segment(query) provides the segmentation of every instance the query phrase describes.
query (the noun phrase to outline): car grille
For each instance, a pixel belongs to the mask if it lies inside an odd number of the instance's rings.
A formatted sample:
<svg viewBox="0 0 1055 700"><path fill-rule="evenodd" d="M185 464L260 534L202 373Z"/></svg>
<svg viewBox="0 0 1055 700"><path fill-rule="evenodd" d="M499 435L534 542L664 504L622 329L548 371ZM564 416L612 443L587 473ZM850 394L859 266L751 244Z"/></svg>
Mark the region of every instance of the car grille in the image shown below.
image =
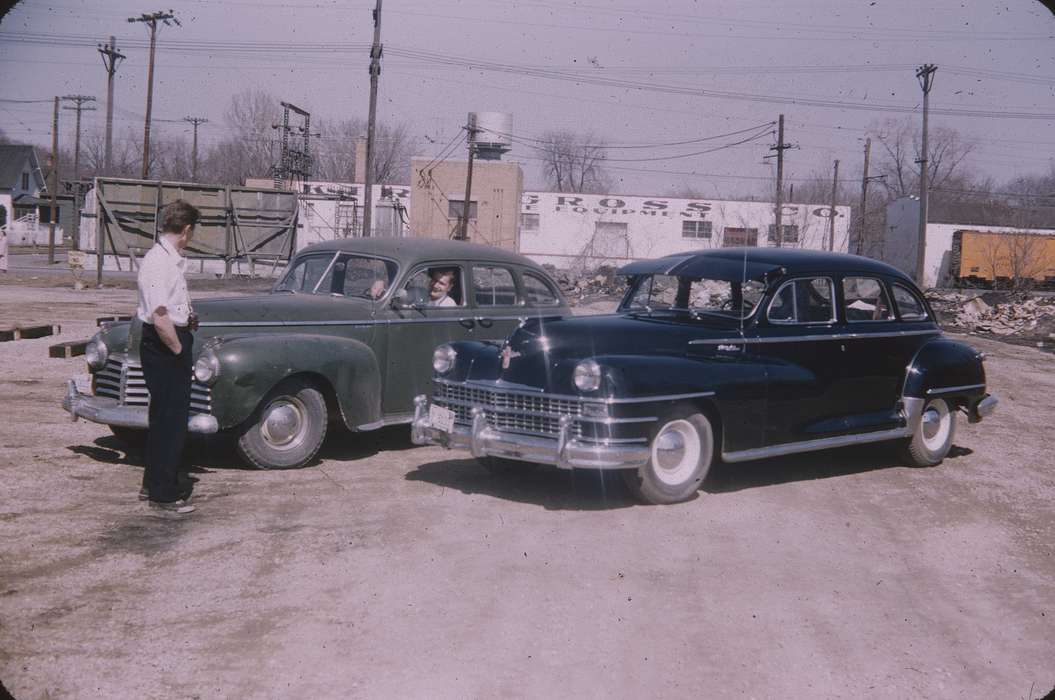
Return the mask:
<svg viewBox="0 0 1055 700"><path fill-rule="evenodd" d="M471 410L475 407L483 408L488 425L496 430L556 438L559 432L559 421L562 416L581 416L581 405L578 401L497 389L484 388L459 384L435 383L434 399L437 404L445 406L454 411L456 423L471 425ZM572 433L577 437L581 436L581 425L575 420Z"/></svg>
<svg viewBox="0 0 1055 700"><path fill-rule="evenodd" d="M141 365L137 362L129 360L124 355L113 355L108 358L106 365L93 375L93 393L97 396L103 396L117 399L121 405L136 406L148 406L149 394ZM194 414L211 414L211 389L192 378L191 387L190 412Z"/></svg>

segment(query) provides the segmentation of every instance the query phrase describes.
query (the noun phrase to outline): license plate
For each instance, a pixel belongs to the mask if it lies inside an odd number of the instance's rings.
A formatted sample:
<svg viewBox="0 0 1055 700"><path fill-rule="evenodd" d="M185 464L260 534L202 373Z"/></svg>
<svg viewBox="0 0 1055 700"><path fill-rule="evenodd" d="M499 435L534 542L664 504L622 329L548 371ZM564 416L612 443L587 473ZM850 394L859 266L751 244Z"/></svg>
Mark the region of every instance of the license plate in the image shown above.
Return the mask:
<svg viewBox="0 0 1055 700"><path fill-rule="evenodd" d="M448 433L452 432L454 428L455 412L447 408L433 404L429 408L429 419L432 426L438 429Z"/></svg>
<svg viewBox="0 0 1055 700"><path fill-rule="evenodd" d="M81 374L73 377L77 391L83 394L91 394L91 378L89 374Z"/></svg>

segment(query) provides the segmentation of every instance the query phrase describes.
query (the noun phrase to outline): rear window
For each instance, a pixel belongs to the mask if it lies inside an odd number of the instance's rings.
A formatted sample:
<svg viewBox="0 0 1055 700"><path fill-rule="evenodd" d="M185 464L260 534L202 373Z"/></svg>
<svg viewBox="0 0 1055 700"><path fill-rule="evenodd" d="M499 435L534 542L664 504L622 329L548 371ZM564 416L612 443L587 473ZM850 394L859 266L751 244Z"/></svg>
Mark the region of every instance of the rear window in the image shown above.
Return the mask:
<svg viewBox="0 0 1055 700"><path fill-rule="evenodd" d="M894 299L901 319L905 321L927 320L927 314L923 303L912 291L900 284L894 283L892 287Z"/></svg>
<svg viewBox="0 0 1055 700"><path fill-rule="evenodd" d="M512 273L508 268L494 266L474 266L472 271L474 300L477 306L489 306L512 305L516 304L516 291Z"/></svg>
<svg viewBox="0 0 1055 700"><path fill-rule="evenodd" d="M560 299L555 290L551 287L549 283L535 273L525 272L521 274L525 298L525 304L529 306L548 306L559 305Z"/></svg>

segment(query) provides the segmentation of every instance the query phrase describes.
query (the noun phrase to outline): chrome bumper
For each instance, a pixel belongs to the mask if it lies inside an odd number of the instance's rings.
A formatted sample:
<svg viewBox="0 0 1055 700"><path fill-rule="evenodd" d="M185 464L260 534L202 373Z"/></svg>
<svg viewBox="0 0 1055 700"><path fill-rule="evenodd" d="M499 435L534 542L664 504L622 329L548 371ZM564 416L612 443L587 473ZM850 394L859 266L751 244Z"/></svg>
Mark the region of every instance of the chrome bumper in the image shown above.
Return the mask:
<svg viewBox="0 0 1055 700"><path fill-rule="evenodd" d="M968 413L968 419L970 423L975 423L979 422L984 418L990 416L995 410L999 402L997 398L991 394L987 394L986 396L976 403Z"/></svg>
<svg viewBox="0 0 1055 700"><path fill-rule="evenodd" d="M497 431L487 425L484 411L479 408L472 409L472 425L468 428L456 425L451 433L430 425L427 396L419 395L415 400L415 413L411 433L412 441L419 445L440 445L448 449L467 449L476 457L491 456L554 465L562 469L577 468L603 470L634 469L646 464L649 458L649 448L645 445L610 445L583 442L572 438L572 418L565 416L560 419L558 437L554 439Z"/></svg>
<svg viewBox="0 0 1055 700"><path fill-rule="evenodd" d="M148 426L148 410L146 406L134 406L120 405L117 399L87 395L79 392L73 379L67 381L66 391L63 401L63 408L70 413L73 421L82 418L92 422L121 427L146 430ZM214 416L206 414L191 414L188 420L188 431L194 433L211 434L219 431L218 422Z"/></svg>

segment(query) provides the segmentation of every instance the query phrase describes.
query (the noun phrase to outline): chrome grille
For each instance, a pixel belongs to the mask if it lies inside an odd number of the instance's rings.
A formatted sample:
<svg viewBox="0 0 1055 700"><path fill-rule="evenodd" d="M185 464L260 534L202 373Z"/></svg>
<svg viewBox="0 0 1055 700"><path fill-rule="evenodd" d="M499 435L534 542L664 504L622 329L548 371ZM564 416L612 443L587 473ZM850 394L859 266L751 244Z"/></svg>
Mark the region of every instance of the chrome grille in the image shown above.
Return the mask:
<svg viewBox="0 0 1055 700"><path fill-rule="evenodd" d="M140 363L129 360L123 355L113 355L108 358L106 365L95 373L92 378L93 392L96 396L102 396L118 399L121 405L138 406L147 406L149 399L149 393ZM192 378L190 402L190 413L211 414L211 388L198 382Z"/></svg>
<svg viewBox="0 0 1055 700"><path fill-rule="evenodd" d="M467 425L471 423L471 410L475 407L483 408L488 425L497 430L550 437L557 437L559 430L559 419L564 415L575 417L581 416L581 404L577 401L496 389L490 389L460 384L448 384L435 381L434 401L454 411L456 423ZM577 421L573 423L573 434L581 437L581 426Z"/></svg>

